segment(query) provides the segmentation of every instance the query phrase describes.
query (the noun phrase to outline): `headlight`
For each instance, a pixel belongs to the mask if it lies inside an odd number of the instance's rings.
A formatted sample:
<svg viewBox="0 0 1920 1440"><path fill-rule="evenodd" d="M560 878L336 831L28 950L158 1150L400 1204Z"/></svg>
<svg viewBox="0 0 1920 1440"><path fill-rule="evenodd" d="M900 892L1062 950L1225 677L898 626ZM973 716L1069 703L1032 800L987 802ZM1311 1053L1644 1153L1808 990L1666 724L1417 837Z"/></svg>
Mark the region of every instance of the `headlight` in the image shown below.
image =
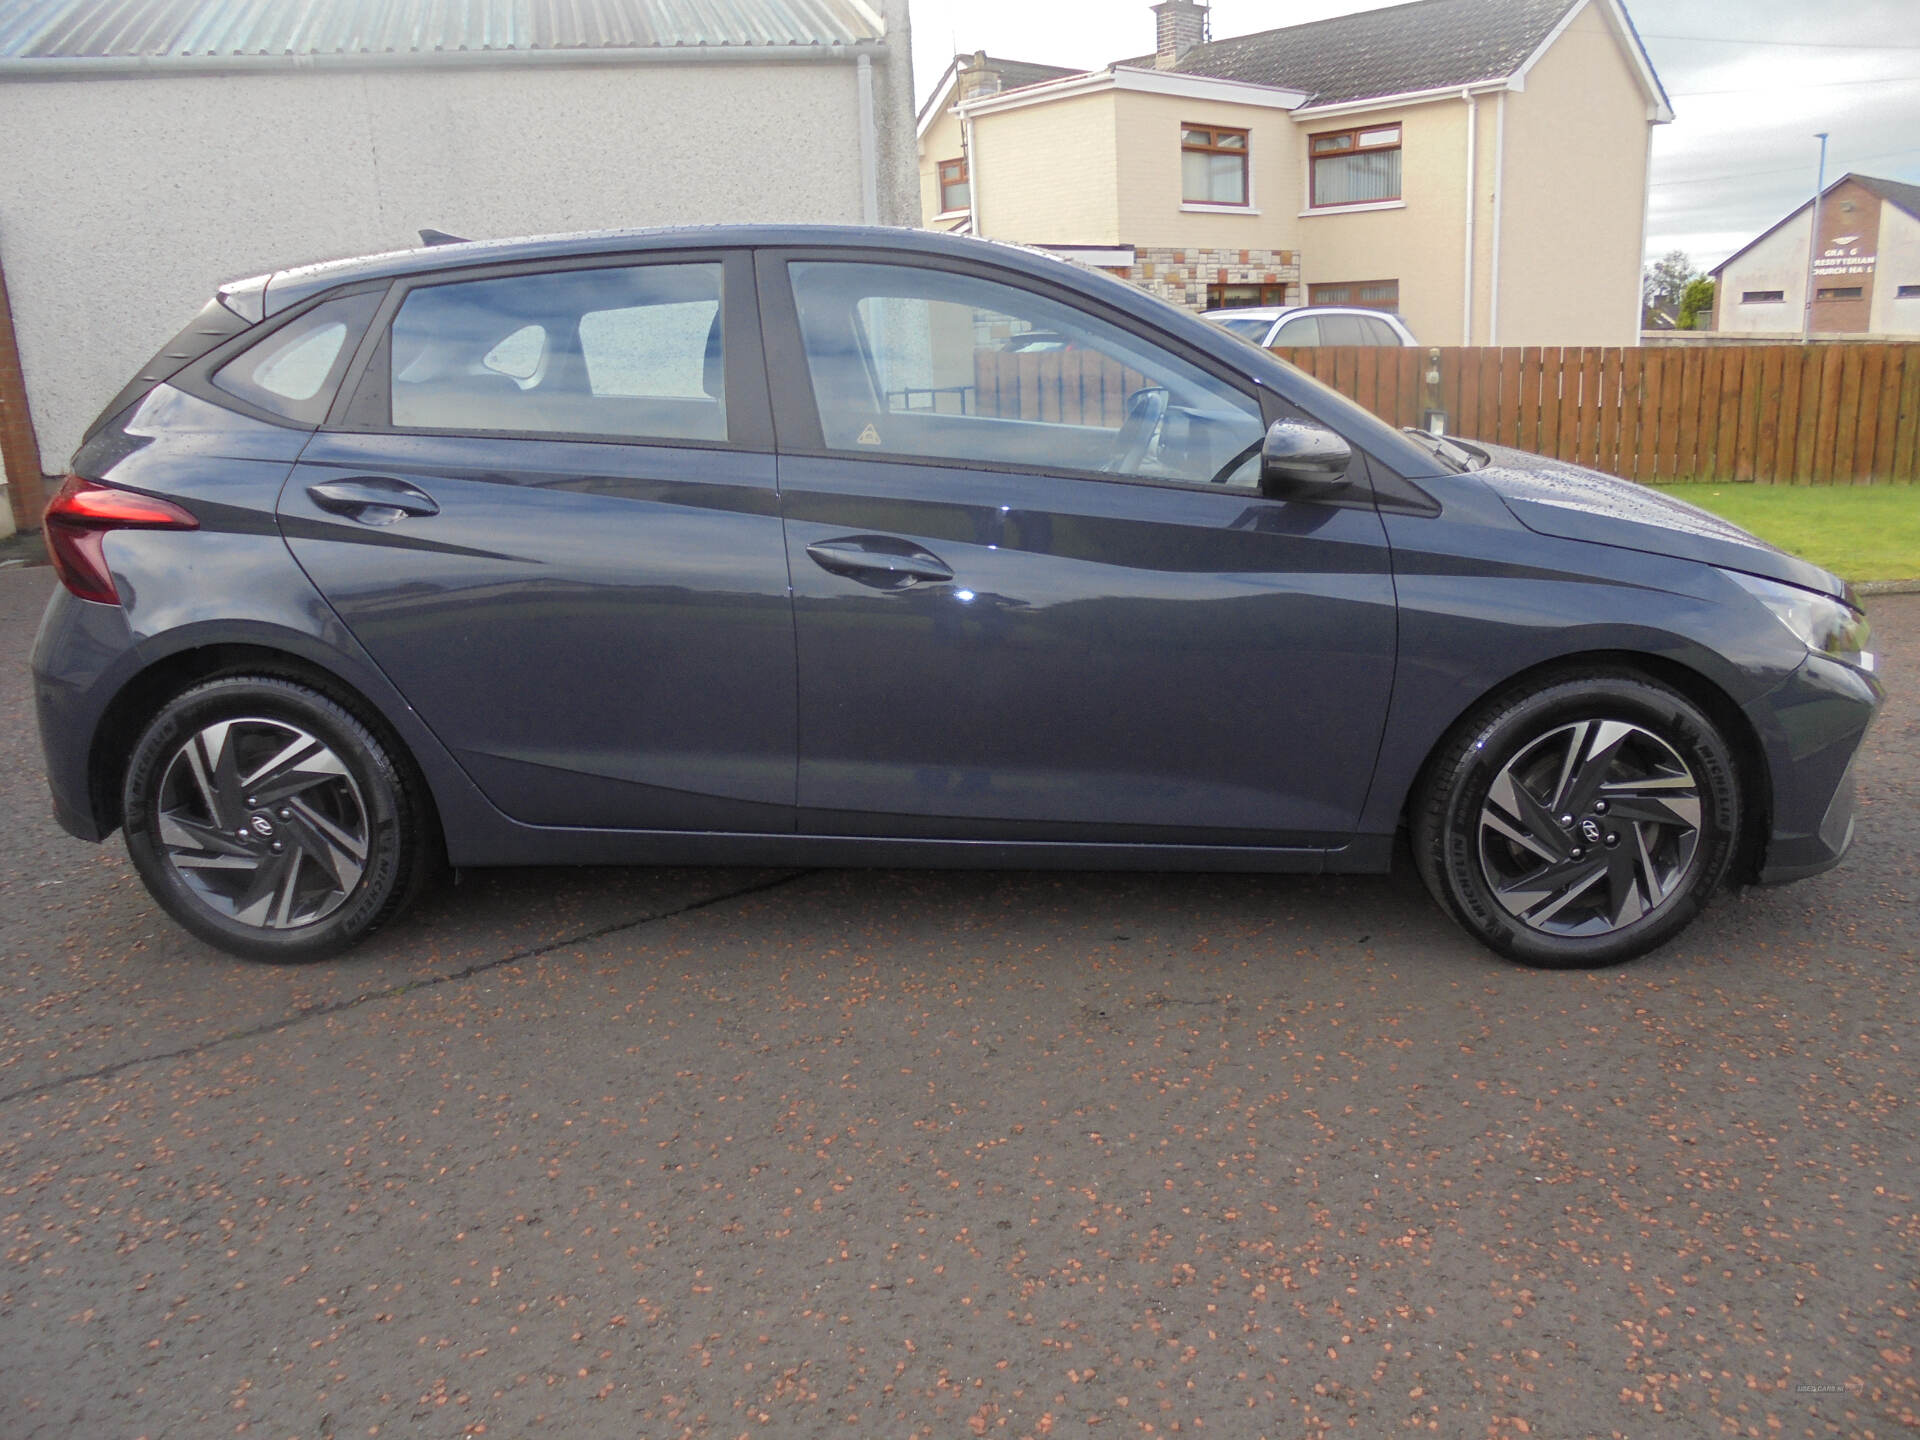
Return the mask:
<svg viewBox="0 0 1920 1440"><path fill-rule="evenodd" d="M1767 607L1796 638L1811 650L1872 672L1876 657L1867 649L1871 630L1864 616L1847 604L1828 595L1734 571L1726 573Z"/></svg>

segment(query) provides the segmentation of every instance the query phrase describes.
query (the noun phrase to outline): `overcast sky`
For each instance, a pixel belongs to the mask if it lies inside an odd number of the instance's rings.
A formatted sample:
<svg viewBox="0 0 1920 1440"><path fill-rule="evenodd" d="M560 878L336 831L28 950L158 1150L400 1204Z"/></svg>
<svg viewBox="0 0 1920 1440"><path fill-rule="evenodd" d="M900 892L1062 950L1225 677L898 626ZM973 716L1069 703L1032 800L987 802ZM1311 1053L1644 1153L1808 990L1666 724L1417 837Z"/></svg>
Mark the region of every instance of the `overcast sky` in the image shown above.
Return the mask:
<svg viewBox="0 0 1920 1440"><path fill-rule="evenodd" d="M1820 130L1830 131L1827 180L1849 171L1920 182L1920 0L1627 0L1673 104L1676 120L1655 130L1648 254L1684 248L1703 269L1717 263L1808 198L1813 188ZM922 101L956 50L1092 68L1151 49L1154 26L1148 0L910 0L918 88ZM1221 38L1378 7L1349 0L1215 0L1212 33Z"/></svg>

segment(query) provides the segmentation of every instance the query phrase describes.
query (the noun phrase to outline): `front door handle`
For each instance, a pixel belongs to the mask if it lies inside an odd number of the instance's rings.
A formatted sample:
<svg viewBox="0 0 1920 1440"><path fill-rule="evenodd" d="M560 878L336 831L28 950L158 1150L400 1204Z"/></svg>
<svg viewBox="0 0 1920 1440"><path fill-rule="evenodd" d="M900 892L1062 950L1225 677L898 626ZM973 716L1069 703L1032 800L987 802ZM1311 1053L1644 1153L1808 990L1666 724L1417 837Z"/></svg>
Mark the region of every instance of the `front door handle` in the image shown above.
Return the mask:
<svg viewBox="0 0 1920 1440"><path fill-rule="evenodd" d="M919 582L941 582L953 580L953 571L936 556L909 542L892 537L867 535L814 542L806 547L809 557L824 570L877 588L900 589Z"/></svg>
<svg viewBox="0 0 1920 1440"><path fill-rule="evenodd" d="M308 497L321 509L367 524L388 525L407 517L425 517L437 514L440 508L427 492L408 482L388 477L363 476L316 483L307 487Z"/></svg>

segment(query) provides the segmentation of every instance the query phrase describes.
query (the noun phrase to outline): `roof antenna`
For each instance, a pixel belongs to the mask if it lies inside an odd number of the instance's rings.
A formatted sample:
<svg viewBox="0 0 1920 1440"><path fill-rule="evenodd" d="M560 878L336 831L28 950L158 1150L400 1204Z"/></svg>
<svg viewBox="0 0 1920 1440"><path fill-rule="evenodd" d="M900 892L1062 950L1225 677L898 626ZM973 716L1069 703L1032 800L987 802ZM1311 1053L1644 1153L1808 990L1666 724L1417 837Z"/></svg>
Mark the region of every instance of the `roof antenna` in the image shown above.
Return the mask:
<svg viewBox="0 0 1920 1440"><path fill-rule="evenodd" d="M451 234L437 229L424 228L418 231L422 245L429 247L468 242L466 238Z"/></svg>

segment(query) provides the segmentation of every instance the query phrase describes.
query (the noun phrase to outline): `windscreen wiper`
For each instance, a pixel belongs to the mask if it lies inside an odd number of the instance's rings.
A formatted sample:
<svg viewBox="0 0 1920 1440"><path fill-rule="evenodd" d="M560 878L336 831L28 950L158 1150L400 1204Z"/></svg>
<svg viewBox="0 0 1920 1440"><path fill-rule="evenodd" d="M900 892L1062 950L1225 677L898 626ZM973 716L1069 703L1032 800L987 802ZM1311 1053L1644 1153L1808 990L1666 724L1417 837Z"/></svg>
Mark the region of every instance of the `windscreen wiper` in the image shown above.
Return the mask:
<svg viewBox="0 0 1920 1440"><path fill-rule="evenodd" d="M1484 451L1458 443L1449 437L1415 427L1404 427L1404 432L1423 443L1438 456L1464 471L1476 470L1490 465L1490 456Z"/></svg>

